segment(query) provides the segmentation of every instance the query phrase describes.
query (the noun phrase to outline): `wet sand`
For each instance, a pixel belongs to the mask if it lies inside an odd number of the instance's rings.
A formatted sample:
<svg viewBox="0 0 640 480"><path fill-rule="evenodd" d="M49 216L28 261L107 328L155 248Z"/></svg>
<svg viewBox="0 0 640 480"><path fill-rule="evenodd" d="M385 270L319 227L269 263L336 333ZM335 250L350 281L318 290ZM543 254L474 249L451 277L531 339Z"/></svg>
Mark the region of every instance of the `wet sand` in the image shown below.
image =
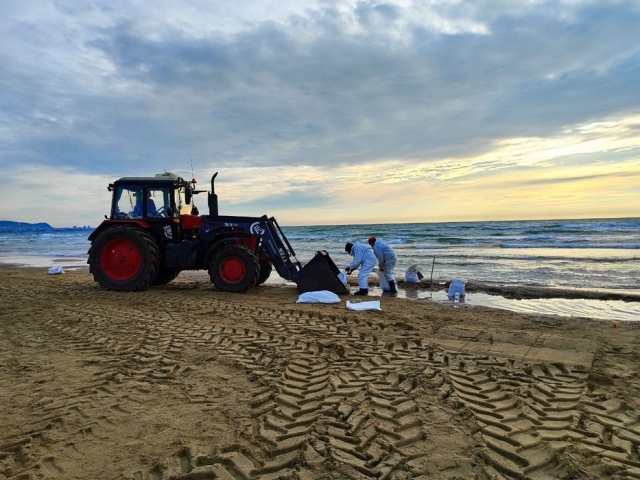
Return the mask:
<svg viewBox="0 0 640 480"><path fill-rule="evenodd" d="M466 282L466 292L471 293L482 293L490 295L496 295L509 299L533 299L548 298L581 299L608 301L640 302L640 289L623 291L558 288L531 286L518 286L505 284L476 282ZM58 265L68 269L75 269L82 268L88 270L87 259L83 257L11 256L0 256L0 268L7 267L28 267L43 268ZM400 296L406 298L418 298L423 292L446 292L448 285L447 281L435 279L431 281L425 278L418 284L406 283L399 277L398 286L403 290ZM183 279L188 278L200 281L207 281L209 275L203 271L186 271L180 274ZM272 285L281 285L287 283L274 272L268 282ZM370 274L370 285L376 287L378 284L376 275ZM357 285L356 275L354 274L349 279L351 285ZM380 295L382 291L376 291L374 295Z"/></svg>
<svg viewBox="0 0 640 480"><path fill-rule="evenodd" d="M47 276L46 269L2 267L0 276L0 478L261 479L290 478L318 479L499 478L640 478L640 373L640 322L610 322L522 314L476 306L381 296L381 312L353 312L344 303L325 305L296 304L296 288L268 283L243 295L218 293L202 275L184 273L171 284L137 293L108 292L98 288L85 268Z"/></svg>

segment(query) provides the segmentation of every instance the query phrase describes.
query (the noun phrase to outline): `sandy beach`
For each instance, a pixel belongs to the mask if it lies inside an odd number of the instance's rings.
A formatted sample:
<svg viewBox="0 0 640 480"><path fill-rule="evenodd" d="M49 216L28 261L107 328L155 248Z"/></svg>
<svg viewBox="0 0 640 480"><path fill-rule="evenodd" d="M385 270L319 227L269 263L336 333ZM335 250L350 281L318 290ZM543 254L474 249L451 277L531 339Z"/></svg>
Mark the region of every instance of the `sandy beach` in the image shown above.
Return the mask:
<svg viewBox="0 0 640 480"><path fill-rule="evenodd" d="M485 307L380 297L382 311L353 312L344 303L326 305L297 304L296 288L267 284L242 295L219 293L202 277L184 274L170 284L134 294L101 291L85 268L47 276L46 269L1 266L0 275L0 478L115 479L293 479L616 478L640 478L640 323L611 322L520 314Z"/></svg>

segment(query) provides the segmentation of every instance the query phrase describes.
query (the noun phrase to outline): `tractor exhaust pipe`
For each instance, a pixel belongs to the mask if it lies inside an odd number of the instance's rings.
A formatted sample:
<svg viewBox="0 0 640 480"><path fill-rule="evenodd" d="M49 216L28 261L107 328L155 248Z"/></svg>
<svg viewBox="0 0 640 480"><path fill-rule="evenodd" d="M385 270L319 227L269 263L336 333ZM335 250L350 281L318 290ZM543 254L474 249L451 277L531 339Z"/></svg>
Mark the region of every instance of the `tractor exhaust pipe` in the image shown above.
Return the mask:
<svg viewBox="0 0 640 480"><path fill-rule="evenodd" d="M215 192L214 181L219 172L216 172L211 179L211 191L208 195L208 201L209 215L212 216L217 217L219 213L218 212L218 198Z"/></svg>

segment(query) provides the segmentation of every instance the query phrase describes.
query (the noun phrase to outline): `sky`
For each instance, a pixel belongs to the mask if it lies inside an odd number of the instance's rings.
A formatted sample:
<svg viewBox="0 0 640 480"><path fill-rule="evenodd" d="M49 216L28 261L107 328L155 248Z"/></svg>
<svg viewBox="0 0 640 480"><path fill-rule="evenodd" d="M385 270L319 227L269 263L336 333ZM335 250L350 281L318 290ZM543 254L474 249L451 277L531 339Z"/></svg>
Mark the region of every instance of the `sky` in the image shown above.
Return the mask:
<svg viewBox="0 0 640 480"><path fill-rule="evenodd" d="M56 227L99 224L110 207L109 183L123 176L151 176L168 170L198 181L198 188L206 188L214 172L221 215L275 216L281 225L311 225L577 218L640 217L640 1L594 0L392 0L388 1L218 0L146 1L0 0L0 190L0 220L47 222ZM196 198L203 214L207 198Z"/></svg>

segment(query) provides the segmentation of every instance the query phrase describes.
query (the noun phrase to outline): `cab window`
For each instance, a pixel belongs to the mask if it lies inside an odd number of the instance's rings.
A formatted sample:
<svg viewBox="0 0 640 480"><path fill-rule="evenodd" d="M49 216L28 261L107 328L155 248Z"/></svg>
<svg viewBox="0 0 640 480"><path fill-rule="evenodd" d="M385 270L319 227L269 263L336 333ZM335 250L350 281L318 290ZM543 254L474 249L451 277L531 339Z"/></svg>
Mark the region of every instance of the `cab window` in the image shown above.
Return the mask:
<svg viewBox="0 0 640 480"><path fill-rule="evenodd" d="M115 191L115 195L114 210L113 214L115 219L132 219L155 218L164 218L168 217L171 205L171 196L172 189L168 188L144 188L140 186L119 186Z"/></svg>
<svg viewBox="0 0 640 480"><path fill-rule="evenodd" d="M148 188L147 211L147 215L151 218L165 218L169 216L169 210L171 206L170 199L171 189L167 188Z"/></svg>
<svg viewBox="0 0 640 480"><path fill-rule="evenodd" d="M114 213L113 211L114 218L118 219L133 218L142 218L143 214L142 196L143 190L141 186L119 186L115 192Z"/></svg>
<svg viewBox="0 0 640 480"><path fill-rule="evenodd" d="M193 189L188 183L187 186L183 186L176 191L176 204L178 208L180 215L199 215L198 211L194 201L195 196L191 192L190 199L190 203L187 203L186 199L187 197L186 193L186 189Z"/></svg>

